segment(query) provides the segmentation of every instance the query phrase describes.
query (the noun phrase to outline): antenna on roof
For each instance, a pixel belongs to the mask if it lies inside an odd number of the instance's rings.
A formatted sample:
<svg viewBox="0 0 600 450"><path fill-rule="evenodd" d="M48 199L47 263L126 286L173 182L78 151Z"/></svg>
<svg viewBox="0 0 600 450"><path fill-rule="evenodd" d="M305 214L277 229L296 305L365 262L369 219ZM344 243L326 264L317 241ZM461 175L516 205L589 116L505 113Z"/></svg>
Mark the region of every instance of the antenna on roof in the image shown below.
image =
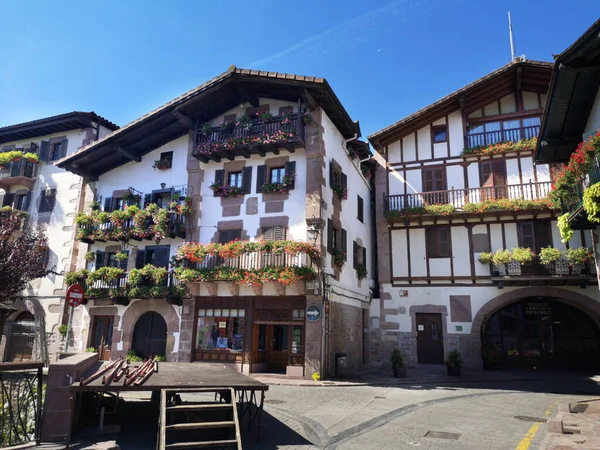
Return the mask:
<svg viewBox="0 0 600 450"><path fill-rule="evenodd" d="M510 10L508 13L509 32L510 40L511 58L511 62L516 60L515 59L515 47L513 35L512 24Z"/></svg>

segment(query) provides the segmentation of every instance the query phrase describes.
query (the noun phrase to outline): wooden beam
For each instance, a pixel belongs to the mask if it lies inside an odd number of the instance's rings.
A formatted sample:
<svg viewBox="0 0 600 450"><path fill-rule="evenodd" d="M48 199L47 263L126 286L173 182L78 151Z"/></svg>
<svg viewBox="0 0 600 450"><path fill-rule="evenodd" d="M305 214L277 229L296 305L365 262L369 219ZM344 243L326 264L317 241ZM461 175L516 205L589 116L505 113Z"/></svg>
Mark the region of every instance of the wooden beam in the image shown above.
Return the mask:
<svg viewBox="0 0 600 450"><path fill-rule="evenodd" d="M142 159L141 156L134 155L134 154L128 151L122 147L118 145L114 145L114 150L118 153L130 160L130 161L141 162Z"/></svg>
<svg viewBox="0 0 600 450"><path fill-rule="evenodd" d="M248 102L254 107L258 107L259 105L259 99L248 91L241 83L242 82L239 82L235 84L238 92L242 98L243 99Z"/></svg>
<svg viewBox="0 0 600 450"><path fill-rule="evenodd" d="M194 122L181 111L176 109L177 110L172 111L173 116L175 116L180 124L185 127L189 130L194 130Z"/></svg>
<svg viewBox="0 0 600 450"><path fill-rule="evenodd" d="M316 102L312 96L305 87L302 92L302 99L311 110L315 110L318 106ZM330 116L331 118L331 113Z"/></svg>

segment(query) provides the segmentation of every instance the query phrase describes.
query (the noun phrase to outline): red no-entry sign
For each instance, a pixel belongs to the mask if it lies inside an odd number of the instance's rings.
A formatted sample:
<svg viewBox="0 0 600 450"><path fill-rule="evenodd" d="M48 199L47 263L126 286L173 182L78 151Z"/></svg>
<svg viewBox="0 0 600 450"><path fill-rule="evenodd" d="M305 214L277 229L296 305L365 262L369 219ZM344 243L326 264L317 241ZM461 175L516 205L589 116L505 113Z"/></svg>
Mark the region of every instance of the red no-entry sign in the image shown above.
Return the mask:
<svg viewBox="0 0 600 450"><path fill-rule="evenodd" d="M66 295L66 299L71 307L76 307L82 304L84 297L84 291L83 287L79 284L72 284L67 290Z"/></svg>

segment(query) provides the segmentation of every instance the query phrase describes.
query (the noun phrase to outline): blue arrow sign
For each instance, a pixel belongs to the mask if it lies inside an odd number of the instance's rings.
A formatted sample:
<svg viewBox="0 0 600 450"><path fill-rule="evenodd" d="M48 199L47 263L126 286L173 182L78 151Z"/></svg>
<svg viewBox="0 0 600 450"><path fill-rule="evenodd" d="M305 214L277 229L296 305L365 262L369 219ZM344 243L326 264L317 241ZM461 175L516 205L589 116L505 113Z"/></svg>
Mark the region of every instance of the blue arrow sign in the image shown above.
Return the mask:
<svg viewBox="0 0 600 450"><path fill-rule="evenodd" d="M307 307L306 311L306 315L307 319L308 320L312 322L316 322L320 320L321 316L321 309L318 305L314 304L312 304Z"/></svg>

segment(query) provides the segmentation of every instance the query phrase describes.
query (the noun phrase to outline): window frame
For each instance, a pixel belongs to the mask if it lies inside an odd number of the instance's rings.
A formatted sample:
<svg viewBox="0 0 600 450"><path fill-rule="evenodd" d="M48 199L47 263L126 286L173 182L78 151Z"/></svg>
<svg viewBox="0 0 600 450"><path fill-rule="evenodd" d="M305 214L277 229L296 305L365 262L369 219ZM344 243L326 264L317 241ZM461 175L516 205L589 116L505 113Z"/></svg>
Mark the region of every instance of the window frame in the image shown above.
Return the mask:
<svg viewBox="0 0 600 450"><path fill-rule="evenodd" d="M235 187L242 188L243 186L242 171L237 171L235 172L228 172L227 175L227 185L231 187ZM235 178L235 183L236 184L232 183L232 176L236 177Z"/></svg>
<svg viewBox="0 0 600 450"><path fill-rule="evenodd" d="M42 191L39 208L38 209L38 213L51 213L55 207L57 192L56 188L50 189L51 195L46 195L46 189L43 189ZM48 199L52 199L50 203ZM48 205L45 208L44 205Z"/></svg>
<svg viewBox="0 0 600 450"><path fill-rule="evenodd" d="M167 152L162 152L160 155L160 161L162 162L166 162L168 163L168 167L165 168L170 169L172 168L173 158L173 151L169 151Z"/></svg>
<svg viewBox="0 0 600 450"><path fill-rule="evenodd" d="M435 192L446 191L448 190L447 175L446 166L429 166L421 168L422 188L422 192ZM442 174L442 183L443 187L441 189L435 188L430 190L426 189L426 173L431 172L433 173L432 177L432 181L435 185L437 178L435 175L436 170L437 171Z"/></svg>
<svg viewBox="0 0 600 450"><path fill-rule="evenodd" d="M426 253L428 258L436 259L443 258L453 258L452 249L452 245L451 226L436 226L434 227L425 228ZM440 239L441 232L447 233L447 252L444 252L441 243L446 240Z"/></svg>
<svg viewBox="0 0 600 450"><path fill-rule="evenodd" d="M436 125L432 126L432 142L435 144L440 143L444 143L448 142L448 128L447 124L442 124L444 125ZM438 131L443 131L445 137L441 140L437 140L436 137L436 132L440 132Z"/></svg>
<svg viewBox="0 0 600 450"><path fill-rule="evenodd" d="M58 142L55 142L50 144L51 148L50 148L48 161L56 161L62 158L60 158L60 157L62 150L62 141ZM57 150L58 151L58 155L59 156L55 157L57 154Z"/></svg>
<svg viewBox="0 0 600 450"><path fill-rule="evenodd" d="M273 184L276 183L283 183L283 181L286 175L286 167L284 166L278 166L276 167L270 167L269 170L269 183ZM274 180L272 176L276 173L280 173L281 175L278 179Z"/></svg>
<svg viewBox="0 0 600 450"><path fill-rule="evenodd" d="M362 223L364 223L364 200L361 196L357 194L357 219Z"/></svg>

